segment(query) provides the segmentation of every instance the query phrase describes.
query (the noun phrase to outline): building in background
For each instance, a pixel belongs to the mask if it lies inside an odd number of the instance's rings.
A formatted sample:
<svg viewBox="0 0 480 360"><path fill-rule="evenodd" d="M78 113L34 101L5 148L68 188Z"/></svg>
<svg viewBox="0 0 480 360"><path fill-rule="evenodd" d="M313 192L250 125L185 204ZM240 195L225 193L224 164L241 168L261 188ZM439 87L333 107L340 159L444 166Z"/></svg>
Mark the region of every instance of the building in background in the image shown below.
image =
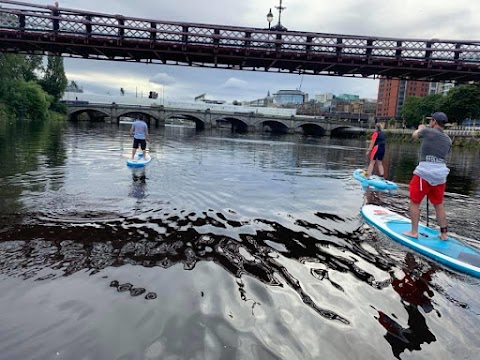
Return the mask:
<svg viewBox="0 0 480 360"><path fill-rule="evenodd" d="M359 95L349 94L339 94L339 95L335 97L338 99L348 101L354 101L359 100Z"/></svg>
<svg viewBox="0 0 480 360"><path fill-rule="evenodd" d="M300 90L279 90L278 92L273 94L273 100L274 104L279 106L286 107L295 107L304 103L308 101L308 95Z"/></svg>
<svg viewBox="0 0 480 360"><path fill-rule="evenodd" d="M317 103L320 110L329 111L331 111L335 108L334 103L335 95L332 93L327 93L323 94L319 94L315 95L315 102Z"/></svg>
<svg viewBox="0 0 480 360"><path fill-rule="evenodd" d="M456 86L456 83L448 82L450 83L444 82L439 82L438 84L437 82L436 94L446 95L452 88Z"/></svg>
<svg viewBox="0 0 480 360"><path fill-rule="evenodd" d="M195 97L194 100L196 102L201 102L209 104L225 104L226 102L225 100L207 99L206 97L206 93L200 95Z"/></svg>
<svg viewBox="0 0 480 360"><path fill-rule="evenodd" d="M400 112L406 98L410 96L424 97L430 94L430 82L407 80L392 79L380 78L376 110L376 116L377 120L401 119Z"/></svg>
<svg viewBox="0 0 480 360"><path fill-rule="evenodd" d="M269 90L266 97L250 101L243 101L242 104L247 106L262 107L273 107L274 101L273 97L271 96Z"/></svg>

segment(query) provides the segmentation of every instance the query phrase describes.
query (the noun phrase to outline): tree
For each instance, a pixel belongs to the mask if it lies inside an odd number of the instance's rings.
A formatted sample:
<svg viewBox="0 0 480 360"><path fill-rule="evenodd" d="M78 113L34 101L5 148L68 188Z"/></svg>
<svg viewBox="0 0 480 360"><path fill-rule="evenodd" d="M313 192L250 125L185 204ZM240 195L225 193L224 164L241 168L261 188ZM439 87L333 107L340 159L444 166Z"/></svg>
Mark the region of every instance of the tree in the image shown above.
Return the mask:
<svg viewBox="0 0 480 360"><path fill-rule="evenodd" d="M40 82L40 84L45 91L49 94L53 96L55 104L62 98L64 93L67 86L68 81L65 74L63 62L63 57L49 55L44 77Z"/></svg>
<svg viewBox="0 0 480 360"><path fill-rule="evenodd" d="M473 119L480 117L480 87L477 85L463 85L452 88L447 94L443 103L442 111L446 113L450 122L460 122L467 118Z"/></svg>
<svg viewBox="0 0 480 360"><path fill-rule="evenodd" d="M48 116L48 110L53 99L54 98L45 92L38 83L31 81L20 80L12 83L11 89L5 97L6 102L18 118L28 118L34 120L45 120Z"/></svg>
<svg viewBox="0 0 480 360"><path fill-rule="evenodd" d="M423 116L428 116L437 111L442 111L443 106L444 98L441 94L433 94L422 98L422 100L420 104L420 112L421 112Z"/></svg>
<svg viewBox="0 0 480 360"><path fill-rule="evenodd" d="M422 98L414 96L408 96L405 100L400 112L401 116L405 121L408 127L416 127L423 119L424 114L422 113L421 106Z"/></svg>
<svg viewBox="0 0 480 360"><path fill-rule="evenodd" d="M43 56L39 55L26 55L23 62L22 67L22 76L25 81L38 81L38 77L37 75L39 71L43 70Z"/></svg>

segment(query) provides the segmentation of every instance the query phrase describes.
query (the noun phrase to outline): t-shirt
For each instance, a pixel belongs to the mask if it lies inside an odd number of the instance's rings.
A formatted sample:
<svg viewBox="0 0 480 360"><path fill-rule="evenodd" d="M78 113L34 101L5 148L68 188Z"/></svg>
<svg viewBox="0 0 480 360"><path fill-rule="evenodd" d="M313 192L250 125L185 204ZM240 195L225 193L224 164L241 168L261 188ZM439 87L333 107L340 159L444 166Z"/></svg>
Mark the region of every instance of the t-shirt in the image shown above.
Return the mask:
<svg viewBox="0 0 480 360"><path fill-rule="evenodd" d="M386 145L385 144L385 135L383 131L379 130L376 130L372 135L372 140L374 141L374 145L377 145L378 147Z"/></svg>
<svg viewBox="0 0 480 360"><path fill-rule="evenodd" d="M418 136L423 139L420 151L420 161L414 171L414 174L427 181L433 186L445 183L450 170L446 167L446 159L452 144L451 139L441 129L435 128L426 128L419 130Z"/></svg>
<svg viewBox="0 0 480 360"><path fill-rule="evenodd" d="M418 132L418 137L423 139L420 151L420 161L423 161L437 163L446 163L446 159L451 147L452 142L449 136L444 133L442 129L425 127Z"/></svg>
<svg viewBox="0 0 480 360"><path fill-rule="evenodd" d="M146 139L146 135L148 128L147 124L143 121L137 120L132 124L132 128L134 132L134 137L135 139L144 140Z"/></svg>

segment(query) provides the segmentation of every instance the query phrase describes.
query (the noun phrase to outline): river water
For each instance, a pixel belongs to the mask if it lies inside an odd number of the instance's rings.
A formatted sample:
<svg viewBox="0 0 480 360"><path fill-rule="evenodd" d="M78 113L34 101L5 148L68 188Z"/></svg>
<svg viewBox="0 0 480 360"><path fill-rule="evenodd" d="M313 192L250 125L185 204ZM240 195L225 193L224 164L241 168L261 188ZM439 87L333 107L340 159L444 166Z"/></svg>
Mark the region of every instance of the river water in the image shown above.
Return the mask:
<svg viewBox="0 0 480 360"><path fill-rule="evenodd" d="M401 359L477 359L480 346L480 280L451 271L408 250L366 225L359 213L364 202L379 203L399 213L408 214L408 180L417 161L417 144L388 144L385 164L388 177L400 185L396 194L364 192L352 176L353 169L366 166L365 141L350 139L309 138L293 135L232 134L220 131L196 133L195 129L182 127L152 128L150 149L153 160L146 169L131 169L124 164L131 148L128 125L102 124L34 124L0 122L0 359ZM480 170L478 150L454 149L449 160L451 170L445 201L450 231L479 249ZM427 208L423 204L422 217L424 222ZM436 223L430 209L430 222Z"/></svg>

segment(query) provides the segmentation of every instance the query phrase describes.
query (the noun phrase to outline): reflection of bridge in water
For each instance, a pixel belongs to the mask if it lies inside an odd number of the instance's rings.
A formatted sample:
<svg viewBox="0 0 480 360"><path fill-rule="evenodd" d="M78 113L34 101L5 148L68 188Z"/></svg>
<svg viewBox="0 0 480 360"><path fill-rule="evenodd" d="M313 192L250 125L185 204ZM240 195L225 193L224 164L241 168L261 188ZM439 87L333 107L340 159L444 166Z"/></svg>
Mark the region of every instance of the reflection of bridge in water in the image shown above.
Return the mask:
<svg viewBox="0 0 480 360"><path fill-rule="evenodd" d="M339 135L346 132L361 132L368 122L368 114L338 113L322 113L317 116L296 115L294 110L290 109L260 108L246 108L239 106L226 107L222 105L218 108L209 104L209 108L182 107L155 105L148 106L111 103L94 103L78 101L79 102L68 102L68 118L73 121L78 121L82 113L88 114L89 119L95 121L102 121L119 123L122 117L134 117L138 114L144 118L149 124L153 123L157 126L163 126L171 119L181 119L193 122L198 130L220 128L227 128L235 132L252 132L301 133L307 135Z"/></svg>

